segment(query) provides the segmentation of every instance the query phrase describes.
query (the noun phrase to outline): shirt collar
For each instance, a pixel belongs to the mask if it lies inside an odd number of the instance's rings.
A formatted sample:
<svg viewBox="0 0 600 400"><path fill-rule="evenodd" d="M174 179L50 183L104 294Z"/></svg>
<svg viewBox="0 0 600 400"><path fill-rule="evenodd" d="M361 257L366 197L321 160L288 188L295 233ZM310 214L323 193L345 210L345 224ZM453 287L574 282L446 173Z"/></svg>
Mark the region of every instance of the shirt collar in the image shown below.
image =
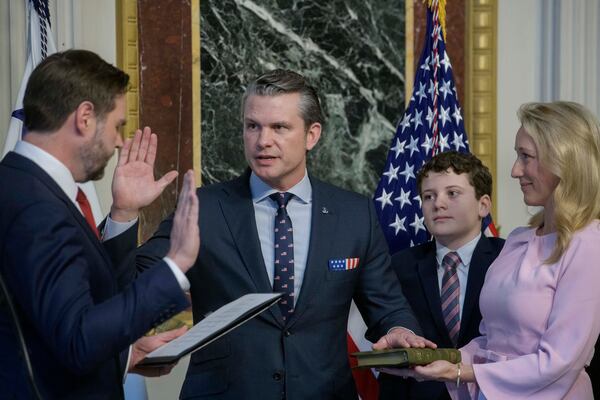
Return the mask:
<svg viewBox="0 0 600 400"><path fill-rule="evenodd" d="M14 149L14 152L30 160L36 164L48 174L59 186L72 202L76 204L76 198L78 187L69 169L61 162L49 153L38 147L26 141L18 141Z"/></svg>
<svg viewBox="0 0 600 400"><path fill-rule="evenodd" d="M273 193L277 193L279 191L271 187L252 172L250 178L250 188L253 202L258 203L264 200ZM311 202L312 198L312 186L306 170L304 176L301 181L288 190L286 191L293 194L297 199L306 204Z"/></svg>
<svg viewBox="0 0 600 400"><path fill-rule="evenodd" d="M467 267L469 266L475 248L481 236L481 231L476 237L455 251L457 252L461 260L461 266L463 265ZM441 268L443 257L448 253L453 251L436 241L436 256L439 268Z"/></svg>

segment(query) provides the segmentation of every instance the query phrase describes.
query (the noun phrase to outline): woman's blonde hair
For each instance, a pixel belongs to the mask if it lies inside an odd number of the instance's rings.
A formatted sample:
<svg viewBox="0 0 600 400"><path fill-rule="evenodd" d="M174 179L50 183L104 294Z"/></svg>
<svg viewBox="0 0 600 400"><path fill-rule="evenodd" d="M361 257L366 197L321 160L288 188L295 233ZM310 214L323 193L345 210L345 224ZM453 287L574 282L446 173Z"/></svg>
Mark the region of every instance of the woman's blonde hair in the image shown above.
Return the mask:
<svg viewBox="0 0 600 400"><path fill-rule="evenodd" d="M598 120L587 108L577 103L560 101L548 103L526 103L521 106L517 114L524 129L532 138L536 146L539 159L542 166L561 179L553 193L555 226L557 231L557 239L553 252L545 262L550 264L558 261L567 248L574 232L586 226L595 219L600 218L600 125ZM529 223L531 227L540 227L543 223L545 210L543 210L531 218Z"/></svg>

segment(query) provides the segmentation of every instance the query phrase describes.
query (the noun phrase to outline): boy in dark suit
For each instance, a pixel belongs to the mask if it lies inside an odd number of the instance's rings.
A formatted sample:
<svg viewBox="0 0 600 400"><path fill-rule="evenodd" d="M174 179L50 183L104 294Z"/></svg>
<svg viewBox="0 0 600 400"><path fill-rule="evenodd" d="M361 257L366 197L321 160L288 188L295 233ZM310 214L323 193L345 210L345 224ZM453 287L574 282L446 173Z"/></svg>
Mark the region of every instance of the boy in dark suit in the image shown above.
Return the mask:
<svg viewBox="0 0 600 400"><path fill-rule="evenodd" d="M474 155L451 151L439 154L426 163L418 173L417 184L422 201L422 207L425 223L434 240L396 253L392 258L392 266L400 281L404 295L408 300L422 328L424 336L443 348L462 347L479 334L478 328L481 318L478 302L486 271L501 249L505 240L497 238L489 238L481 234L481 221L489 213L491 205L492 179L490 172ZM419 382L381 373L380 378L380 399L449 399L445 384L438 382Z"/></svg>

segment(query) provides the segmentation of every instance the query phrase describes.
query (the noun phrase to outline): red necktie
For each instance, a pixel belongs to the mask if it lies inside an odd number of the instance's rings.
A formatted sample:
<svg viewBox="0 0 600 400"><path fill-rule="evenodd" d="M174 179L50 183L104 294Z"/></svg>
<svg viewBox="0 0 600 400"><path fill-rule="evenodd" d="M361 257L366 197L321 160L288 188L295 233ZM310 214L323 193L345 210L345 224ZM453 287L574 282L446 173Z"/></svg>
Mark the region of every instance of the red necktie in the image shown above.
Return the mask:
<svg viewBox="0 0 600 400"><path fill-rule="evenodd" d="M100 239L100 235L95 223L90 204L86 196L82 190L78 187L77 197L76 195L76 200L81 209L86 220L97 237Z"/></svg>

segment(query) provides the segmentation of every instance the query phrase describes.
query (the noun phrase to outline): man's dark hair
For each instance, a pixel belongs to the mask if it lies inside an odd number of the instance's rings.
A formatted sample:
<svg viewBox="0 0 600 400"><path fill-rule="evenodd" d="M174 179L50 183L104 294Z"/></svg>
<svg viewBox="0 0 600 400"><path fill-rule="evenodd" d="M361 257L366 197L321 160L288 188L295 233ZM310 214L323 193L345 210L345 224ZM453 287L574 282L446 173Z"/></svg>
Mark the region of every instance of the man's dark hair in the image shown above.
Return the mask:
<svg viewBox="0 0 600 400"><path fill-rule="evenodd" d="M456 174L461 174L466 173L470 184L474 187L476 198L479 199L484 195L492 196L492 177L488 168L474 155L470 153L461 153L453 151L439 153L422 166L417 175L417 188L421 194L423 180L427 177L430 172L444 172L450 169Z"/></svg>
<svg viewBox="0 0 600 400"><path fill-rule="evenodd" d="M24 96L23 103L25 118L25 126L29 131L46 132L51 132L60 128L70 114L84 101L90 101L94 106L95 115L100 120L109 112L114 109L116 97L125 93L128 87L129 77L126 73L106 62L95 53L85 50L69 50L50 55L39 64L33 71L29 79Z"/></svg>
<svg viewBox="0 0 600 400"><path fill-rule="evenodd" d="M276 69L267 72L261 75L248 85L242 98L241 109L242 119L247 99L250 95L269 96L275 96L283 94L300 93L299 111L307 130L311 124L316 122L323 124L324 120L317 91L303 76L291 70Z"/></svg>

